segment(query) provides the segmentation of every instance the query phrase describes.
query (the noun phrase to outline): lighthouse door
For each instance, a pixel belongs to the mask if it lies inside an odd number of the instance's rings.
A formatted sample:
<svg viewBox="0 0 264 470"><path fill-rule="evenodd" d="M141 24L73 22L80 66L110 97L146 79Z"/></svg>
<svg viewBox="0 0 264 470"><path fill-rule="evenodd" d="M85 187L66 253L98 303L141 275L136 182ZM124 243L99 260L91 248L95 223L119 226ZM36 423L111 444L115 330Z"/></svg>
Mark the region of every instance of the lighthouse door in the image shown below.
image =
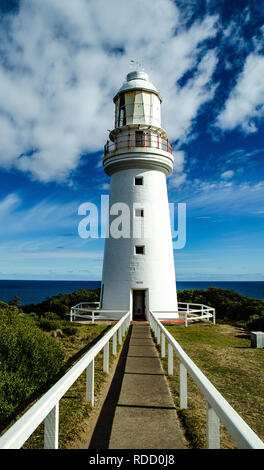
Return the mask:
<svg viewBox="0 0 264 470"><path fill-rule="evenodd" d="M145 290L141 290L133 290L133 319L136 320L140 320L145 319Z"/></svg>

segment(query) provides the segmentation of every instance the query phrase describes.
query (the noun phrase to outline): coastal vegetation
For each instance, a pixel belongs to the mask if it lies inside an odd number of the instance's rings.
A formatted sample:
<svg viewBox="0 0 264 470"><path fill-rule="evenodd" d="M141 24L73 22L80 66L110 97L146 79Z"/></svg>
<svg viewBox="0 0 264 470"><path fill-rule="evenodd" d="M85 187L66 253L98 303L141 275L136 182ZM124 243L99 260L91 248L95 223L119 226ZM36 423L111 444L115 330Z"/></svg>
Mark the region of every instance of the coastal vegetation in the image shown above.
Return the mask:
<svg viewBox="0 0 264 470"><path fill-rule="evenodd" d="M31 317L22 316L16 307L6 306L2 304L0 308L0 417L1 427L5 426L22 403L26 401L35 392L48 381L55 377L63 365L64 354L58 344L51 338L45 335Z"/></svg>
<svg viewBox="0 0 264 470"><path fill-rule="evenodd" d="M42 314L34 312L26 313L22 307L17 308L12 301L10 305L1 301L0 306L0 433L23 413L27 408L56 382L109 328L108 324L92 325L74 325L66 319L62 319L58 314L49 311ZM75 408L75 399L65 414L65 420L69 415L71 410L75 409L77 416L81 409L85 413L90 407L87 403L83 403ZM96 373L97 389L105 376L99 365ZM98 361L102 360L99 355Z"/></svg>
<svg viewBox="0 0 264 470"><path fill-rule="evenodd" d="M209 287L206 289L186 289L178 292L178 302L185 302L203 304L210 306L216 309L217 322L218 320L230 323L239 322L249 330L259 329L258 330L264 329L264 301L259 299L253 299L238 293L230 289L224 289L213 287ZM47 311L57 314L59 318L63 319L70 312L70 308L80 302L98 302L100 298L100 289L90 290L81 289L70 293L65 293L50 297L47 297L42 303L23 306L23 312L30 314L35 313L39 316L45 315Z"/></svg>
<svg viewBox="0 0 264 470"><path fill-rule="evenodd" d="M57 314L61 318L65 318L66 315L69 314L71 307L81 302L98 302L100 298L100 288L93 290L87 290L83 289L77 290L71 293L61 293L55 296L48 297L43 301L37 304L32 304L23 306L23 312L28 313L34 312L39 315L42 315L46 312L52 312Z"/></svg>
<svg viewBox="0 0 264 470"><path fill-rule="evenodd" d="M217 322L233 323L238 323L249 331L252 330L264 330L264 301L259 299L253 299L238 293L230 289L224 289L213 287L209 287L206 289L187 289L182 291L178 291L178 301L183 302L203 304L207 305L216 309L216 314Z"/></svg>
<svg viewBox="0 0 264 470"><path fill-rule="evenodd" d="M105 324L84 324L70 323L68 315L71 307L80 302L99 302L101 289L91 290L80 289L71 293L64 293L49 297L40 303L22 306L18 296L8 303L0 301L0 433L13 422L78 360L110 326ZM168 328L189 355L233 406L244 418L249 417L248 423L260 436L264 436L264 430L258 427L256 417L264 405L264 399L257 385L263 369L263 351L250 347L249 330L264 330L264 301L243 296L233 291L211 287L205 290L189 289L178 292L178 302L201 303L216 308L216 324L195 324L187 328L180 325ZM74 438L84 418L90 416L91 408L85 400L85 376L80 376L61 404L60 415L63 424L60 428L60 443L67 448L70 439ZM193 447L204 447L204 438L201 431L205 425L205 416L202 403L194 384L189 384L189 409L179 413ZM99 393L100 388L106 377L102 369L102 353L97 357L95 377L96 387L95 393ZM42 448L42 432L40 427L25 446L29 448ZM175 376L168 378L177 406L177 365L175 361ZM229 438L226 438L223 430L226 447L230 447Z"/></svg>

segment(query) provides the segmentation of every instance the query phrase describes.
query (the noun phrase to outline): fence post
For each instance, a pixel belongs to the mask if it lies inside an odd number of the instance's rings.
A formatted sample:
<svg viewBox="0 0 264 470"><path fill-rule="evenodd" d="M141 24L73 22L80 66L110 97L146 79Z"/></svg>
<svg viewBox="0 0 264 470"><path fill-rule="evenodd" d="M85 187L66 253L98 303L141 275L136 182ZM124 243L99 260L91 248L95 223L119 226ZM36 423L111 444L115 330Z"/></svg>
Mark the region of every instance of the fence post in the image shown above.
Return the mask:
<svg viewBox="0 0 264 470"><path fill-rule="evenodd" d="M55 406L46 417L44 421L44 449L58 449L58 442L59 420L59 404L58 402Z"/></svg>
<svg viewBox="0 0 264 470"><path fill-rule="evenodd" d="M215 309L213 309L213 324L216 324L215 317Z"/></svg>
<svg viewBox="0 0 264 470"><path fill-rule="evenodd" d="M116 355L117 353L117 332L113 335L112 350L113 355Z"/></svg>
<svg viewBox="0 0 264 470"><path fill-rule="evenodd" d="M154 331L156 339L157 341L158 337L158 326L155 318L155 322L154 326L155 324Z"/></svg>
<svg viewBox="0 0 264 470"><path fill-rule="evenodd" d="M207 448L210 449L220 449L220 422L218 417L214 410L208 402L206 402L207 426Z"/></svg>
<svg viewBox="0 0 264 470"><path fill-rule="evenodd" d="M157 344L160 344L161 340L160 339L161 334L159 326L157 324Z"/></svg>
<svg viewBox="0 0 264 470"><path fill-rule="evenodd" d="M122 343L122 336L121 327L119 327L118 332L118 341L121 346Z"/></svg>
<svg viewBox="0 0 264 470"><path fill-rule="evenodd" d="M91 403L92 406L94 406L94 358L87 367L86 370L86 401Z"/></svg>
<svg viewBox="0 0 264 470"><path fill-rule="evenodd" d="M165 340L165 336L163 332L161 335L161 356L163 359L166 355Z"/></svg>
<svg viewBox="0 0 264 470"><path fill-rule="evenodd" d="M180 362L180 408L183 409L187 408L187 371L184 365Z"/></svg>
<svg viewBox="0 0 264 470"><path fill-rule="evenodd" d="M173 348L171 344L169 342L168 344L168 375L173 375Z"/></svg>
<svg viewBox="0 0 264 470"><path fill-rule="evenodd" d="M109 373L109 341L105 344L104 348L103 363L103 368L104 372Z"/></svg>

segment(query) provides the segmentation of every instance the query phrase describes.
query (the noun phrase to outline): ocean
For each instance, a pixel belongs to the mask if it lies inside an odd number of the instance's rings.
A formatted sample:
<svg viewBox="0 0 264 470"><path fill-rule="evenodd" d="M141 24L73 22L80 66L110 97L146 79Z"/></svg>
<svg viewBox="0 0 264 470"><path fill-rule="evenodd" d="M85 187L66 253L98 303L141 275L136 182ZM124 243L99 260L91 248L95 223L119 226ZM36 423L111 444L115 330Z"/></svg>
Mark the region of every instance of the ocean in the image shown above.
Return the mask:
<svg viewBox="0 0 264 470"><path fill-rule="evenodd" d="M7 302L18 296L22 301L22 305L38 303L42 301L48 296L53 296L62 293L70 293L76 290L83 289L95 289L101 286L101 281L56 281L52 280L48 281L30 280L0 280L0 300ZM262 299L264 300L264 281L177 281L177 290L192 289L206 289L210 286L217 287L224 289L231 289L240 294L245 295L251 298Z"/></svg>

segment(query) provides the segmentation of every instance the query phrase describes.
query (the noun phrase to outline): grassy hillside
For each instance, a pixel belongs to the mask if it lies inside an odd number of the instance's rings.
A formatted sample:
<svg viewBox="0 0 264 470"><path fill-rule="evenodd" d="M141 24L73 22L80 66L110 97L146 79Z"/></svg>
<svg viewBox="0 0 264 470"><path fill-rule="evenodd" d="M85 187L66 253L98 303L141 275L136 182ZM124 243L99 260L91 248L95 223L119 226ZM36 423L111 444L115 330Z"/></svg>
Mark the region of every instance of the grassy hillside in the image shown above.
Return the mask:
<svg viewBox="0 0 264 470"><path fill-rule="evenodd" d="M264 349L251 348L250 338L243 328L233 326L229 324L201 324L195 323L186 328L181 325L167 327L169 331L179 343L184 350L225 398L262 440L264 440L264 423L262 418L264 411L264 390L263 386L264 372ZM188 375L188 410L179 410L179 361L175 356L174 365L174 376L169 376L168 381L181 419L192 447L197 448L206 448L206 412L205 399L192 379ZM221 425L221 448L236 448L236 444L232 440L228 432ZM167 360L163 360L164 370L167 371Z"/></svg>

